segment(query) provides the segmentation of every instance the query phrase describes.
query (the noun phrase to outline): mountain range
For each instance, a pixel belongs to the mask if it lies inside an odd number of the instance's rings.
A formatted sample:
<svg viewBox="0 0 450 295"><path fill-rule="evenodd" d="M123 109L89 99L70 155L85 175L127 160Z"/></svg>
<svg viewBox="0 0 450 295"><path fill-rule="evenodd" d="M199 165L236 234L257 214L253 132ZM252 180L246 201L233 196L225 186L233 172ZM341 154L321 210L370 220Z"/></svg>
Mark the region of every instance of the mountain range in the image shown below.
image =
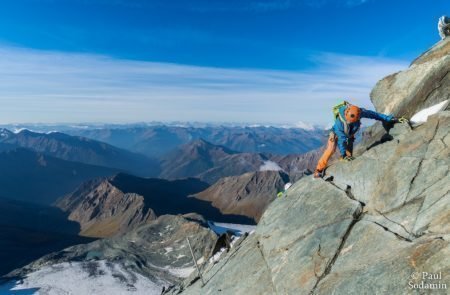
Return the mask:
<svg viewBox="0 0 450 295"><path fill-rule="evenodd" d="M37 133L27 130L23 130L17 133L15 133L3 128L0 132L0 143L8 145L12 147L19 147L29 149L33 151L64 160L98 166L101 166L118 169L142 176L156 176L158 173L158 162L139 154L115 147L106 143L84 137L72 136L57 132L47 133Z"/></svg>
<svg viewBox="0 0 450 295"><path fill-rule="evenodd" d="M207 126L201 127L157 125L156 126L111 128L106 127L94 129L74 129L62 130L68 134L77 135L102 141L124 149L143 154L153 158L160 158L180 146L196 139L202 139L215 145L223 146L231 150L246 153L267 153L283 155L295 153L303 153L321 146L326 140L326 132L322 129L314 129L290 128L255 126L257 127L221 126Z"/></svg>
<svg viewBox="0 0 450 295"><path fill-rule="evenodd" d="M214 145L202 139L198 139L190 142L179 147L164 157L161 162L161 178L173 179L189 177L196 177L211 184L220 178L225 176L238 175L248 172L254 171L258 171L267 159L263 154L251 153L241 153L234 151L222 146Z"/></svg>
<svg viewBox="0 0 450 295"><path fill-rule="evenodd" d="M26 149L9 147L11 149L0 151L0 199L5 198L50 205L58 198L70 192L83 182L96 177L113 175L119 172L120 170L74 162L64 160Z"/></svg>
<svg viewBox="0 0 450 295"><path fill-rule="evenodd" d="M84 183L73 192L57 201L55 205L68 214L69 220L75 221L81 225L80 234L84 236L97 237L107 237L127 232L162 215L169 214L184 214L194 212L201 214L210 220L226 222L247 223L253 223L249 218L233 215L225 215L205 201L194 198L193 195L206 189L209 185L199 180L192 178L170 181L162 179L142 178L121 173L109 178L100 178Z"/></svg>

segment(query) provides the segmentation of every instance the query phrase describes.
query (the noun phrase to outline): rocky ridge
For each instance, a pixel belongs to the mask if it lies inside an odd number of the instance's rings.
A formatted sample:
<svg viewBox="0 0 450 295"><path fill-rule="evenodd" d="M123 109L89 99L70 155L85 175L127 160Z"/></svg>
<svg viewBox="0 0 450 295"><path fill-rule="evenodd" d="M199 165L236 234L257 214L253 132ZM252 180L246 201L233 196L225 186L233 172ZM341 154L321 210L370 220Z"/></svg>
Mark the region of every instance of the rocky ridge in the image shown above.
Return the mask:
<svg viewBox="0 0 450 295"><path fill-rule="evenodd" d="M283 172L279 171L259 171L242 174L244 175L226 177L219 180L213 185L207 189L195 195L196 198L211 202L213 206L219 209L223 214L234 214L247 216L252 218L258 222L267 207L276 197L278 192L282 191L286 183L289 182L289 176Z"/></svg>
<svg viewBox="0 0 450 295"><path fill-rule="evenodd" d="M204 286L193 276L166 293L173 294L296 294L427 294L430 284L443 284L450 285L450 186L449 168L450 164L450 111L442 111L428 119L426 123L412 128L406 125L384 126L388 132L379 123L367 129L357 151L358 158L350 163L336 163L327 169L325 178L320 180L304 177L294 184L287 192L286 196L273 201L260 220L255 233L239 241L234 248L214 265L206 267L203 271L205 282ZM440 42L412 64L409 69L386 78L379 82L372 93L372 99L378 111L410 116L425 107L447 100L450 83L448 74L450 53L449 40ZM448 290L435 285L432 294L447 294ZM423 278L423 273L440 274L440 279Z"/></svg>
<svg viewBox="0 0 450 295"><path fill-rule="evenodd" d="M132 193L125 193L116 187L107 179L100 178L86 182L79 187L74 192L58 201L57 206L65 212L69 213L68 219L79 223L81 228L79 234L83 236L98 237L106 237L123 233L149 221L156 219L155 213L149 208L145 207L144 197L140 195Z"/></svg>

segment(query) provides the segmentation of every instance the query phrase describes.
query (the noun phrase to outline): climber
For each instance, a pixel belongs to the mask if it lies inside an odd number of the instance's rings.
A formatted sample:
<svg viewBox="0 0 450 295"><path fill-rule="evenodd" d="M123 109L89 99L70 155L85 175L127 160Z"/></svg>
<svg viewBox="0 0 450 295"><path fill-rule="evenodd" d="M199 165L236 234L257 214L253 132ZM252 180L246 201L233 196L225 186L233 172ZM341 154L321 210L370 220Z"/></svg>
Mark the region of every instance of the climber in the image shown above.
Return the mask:
<svg viewBox="0 0 450 295"><path fill-rule="evenodd" d="M445 39L446 37L450 35L450 18L446 16L443 16L439 18L438 26L439 34L441 38L441 39Z"/></svg>
<svg viewBox="0 0 450 295"><path fill-rule="evenodd" d="M391 115L382 114L361 108L360 108L345 101L333 107L333 112L335 121L334 125L329 135L328 142L325 150L317 165L314 175L315 178L321 178L329 160L336 150L336 145L338 146L341 155L340 160L345 161L351 161L354 159L353 155L353 143L355 139L355 135L359 129L361 124L360 119L365 118L373 119L390 123L405 123L409 121L404 118L397 118Z"/></svg>

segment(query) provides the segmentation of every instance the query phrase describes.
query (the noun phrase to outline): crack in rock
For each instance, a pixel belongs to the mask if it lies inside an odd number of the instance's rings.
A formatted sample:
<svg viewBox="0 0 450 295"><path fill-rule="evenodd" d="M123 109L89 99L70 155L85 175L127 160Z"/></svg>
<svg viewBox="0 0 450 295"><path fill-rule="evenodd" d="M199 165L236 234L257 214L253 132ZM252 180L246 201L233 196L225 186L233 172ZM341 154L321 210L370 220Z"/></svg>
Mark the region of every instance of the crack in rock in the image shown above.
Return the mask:
<svg viewBox="0 0 450 295"><path fill-rule="evenodd" d="M423 104L429 99L431 95L435 93L436 91L437 90L443 86L447 85L446 84L441 82L449 75L450 71L447 71L438 81L432 89L425 95L422 96L424 97L421 102L423 108Z"/></svg>
<svg viewBox="0 0 450 295"><path fill-rule="evenodd" d="M313 260L314 266L314 274L317 279L319 278L319 276L316 271L317 266L317 262L314 259L314 254L311 258L312 262ZM316 252L317 255L321 258L320 252L321 248L321 244L319 242L318 249Z"/></svg>
<svg viewBox="0 0 450 295"><path fill-rule="evenodd" d="M320 283L331 271L343 248L354 226L360 221L364 214L363 211L363 207L361 204L353 214L353 219L346 231L341 239L341 241L335 253L332 258L328 262L324 271L319 277L316 282L309 294L312 295L315 291Z"/></svg>
<svg viewBox="0 0 450 295"><path fill-rule="evenodd" d="M365 203L357 199L356 198L351 191L351 186L349 185L347 185L345 190L344 191L349 198L355 201L359 202L362 207L365 207L366 205Z"/></svg>
<svg viewBox="0 0 450 295"><path fill-rule="evenodd" d="M359 203L360 203L361 207L365 207L366 205L365 203L355 198L355 197L351 191L351 187L350 185L346 185L346 189L345 190L341 188L333 182L334 177L332 178L330 177L329 179L325 180L325 181L329 183L338 189L344 192L345 192L346 196L350 199Z"/></svg>
<svg viewBox="0 0 450 295"><path fill-rule="evenodd" d="M404 225L393 220L389 218L384 214L378 210L376 208L375 211L384 218L393 223L401 227L406 232L411 236L414 238L416 238L420 237L420 236L413 233L407 229ZM390 229L389 231L391 231Z"/></svg>
<svg viewBox="0 0 450 295"><path fill-rule="evenodd" d="M413 187L414 182L420 173L422 167L423 161L424 163L425 158L422 158L420 161L416 171L410 182L408 191L403 202L403 206L409 198L410 195Z"/></svg>
<svg viewBox="0 0 450 295"><path fill-rule="evenodd" d="M402 205L403 207L410 198L411 198L411 194L413 187L414 182L421 172L423 163L426 159L427 153L428 155L429 146L431 143L435 138L439 129L440 124L439 120L438 120L434 129L432 137L427 142L427 147L423 156L420 161L416 171L410 182L408 191L402 203L404 203ZM424 188L416 197L425 191L428 188Z"/></svg>
<svg viewBox="0 0 450 295"><path fill-rule="evenodd" d="M389 232L395 235L398 239L409 242L412 242L412 240L408 238L404 237L401 235L393 231L387 227L377 222L373 221L370 221L373 223L383 228L384 230Z"/></svg>
<svg viewBox="0 0 450 295"><path fill-rule="evenodd" d="M276 295L277 294L278 294L273 280L272 273L272 272L268 264L264 254L261 248L261 246L260 241L257 241L257 246L258 250L259 250L264 262L268 272L270 279L271 284Z"/></svg>
<svg viewBox="0 0 450 295"><path fill-rule="evenodd" d="M301 240L312 234L316 231L325 227L327 227L343 221L349 218L341 218L331 222L314 228L299 236L294 240L285 246L285 247L289 248L294 244L295 244Z"/></svg>

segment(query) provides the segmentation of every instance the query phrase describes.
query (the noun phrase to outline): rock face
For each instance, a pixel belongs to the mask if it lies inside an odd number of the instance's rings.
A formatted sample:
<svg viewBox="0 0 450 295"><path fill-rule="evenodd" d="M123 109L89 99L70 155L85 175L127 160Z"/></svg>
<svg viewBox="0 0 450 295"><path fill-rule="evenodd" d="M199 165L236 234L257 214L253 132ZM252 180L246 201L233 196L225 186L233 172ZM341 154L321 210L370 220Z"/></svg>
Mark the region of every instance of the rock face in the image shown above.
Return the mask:
<svg viewBox="0 0 450 295"><path fill-rule="evenodd" d="M199 199L211 202L213 206L219 209L223 214L235 214L248 216L258 221L267 207L276 197L277 193L281 191L289 180L288 175L283 172L277 171L261 171L248 173L238 176L234 176L222 178L206 190L195 195Z"/></svg>
<svg viewBox="0 0 450 295"><path fill-rule="evenodd" d="M201 139L199 139L178 148L173 152L166 156L161 165L162 169L160 177L168 179L173 179L189 177L196 177L211 184L223 177L236 175L240 175L247 172L258 171L267 158L261 154L243 153L236 152L222 146L214 145Z"/></svg>
<svg viewBox="0 0 450 295"><path fill-rule="evenodd" d="M450 285L450 121L450 111L443 111L427 119L426 123L413 129L405 125L397 124L386 137L379 125L369 128L360 144L357 159L349 163L338 162L327 169L325 179L316 180L311 177L304 177L292 186L285 197L274 200L263 215L254 233L242 241L215 265L204 268L205 286L191 279L169 291L173 294L310 294L426 294L431 290L417 288L435 283L433 294L449 294L442 284ZM437 75L437 70L446 66L448 71L449 46L441 43L414 63L409 72L390 77L392 83L384 87L383 92L393 103L388 106L378 96L386 79L377 85L374 102L379 111L411 114L436 102L439 96L423 94L421 88L434 83L441 89L449 89L448 75ZM424 273L440 275L438 279L424 278ZM419 71L422 78L412 75L413 71Z"/></svg>
<svg viewBox="0 0 450 295"><path fill-rule="evenodd" d="M189 238L195 257L200 265L204 264L217 239L216 234L206 227L206 222L201 216L194 214L181 216L165 215L122 236L98 240L87 244L73 246L45 256L28 265L9 274L7 278L23 278L22 282L16 282L19 286L23 284L29 288L39 288L43 290L51 290L59 294L75 293L92 294L122 294L132 292L139 294L160 294L163 287L176 283L194 271L194 266L186 238ZM63 274L73 275L69 281ZM78 277L84 278L77 282Z"/></svg>
<svg viewBox="0 0 450 295"><path fill-rule="evenodd" d="M446 38L438 43L412 63L409 69L389 76L378 82L371 94L372 101L378 111L385 113L392 113L399 116L411 117L416 111L436 104L450 98L450 39Z"/></svg>

